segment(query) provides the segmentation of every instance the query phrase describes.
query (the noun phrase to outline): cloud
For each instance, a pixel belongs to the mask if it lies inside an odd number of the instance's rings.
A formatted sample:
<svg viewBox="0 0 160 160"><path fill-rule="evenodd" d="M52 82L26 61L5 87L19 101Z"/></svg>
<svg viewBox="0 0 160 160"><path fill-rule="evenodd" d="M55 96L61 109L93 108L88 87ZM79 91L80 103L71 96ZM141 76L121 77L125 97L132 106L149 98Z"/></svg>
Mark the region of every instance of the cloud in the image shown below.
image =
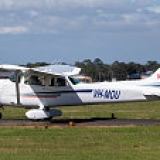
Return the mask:
<svg viewBox="0 0 160 160"><path fill-rule="evenodd" d="M149 7L145 9L148 11L156 14L160 14L160 6L158 7Z"/></svg>
<svg viewBox="0 0 160 160"><path fill-rule="evenodd" d="M16 34L25 33L29 30L25 27L19 26L17 27L0 27L0 34Z"/></svg>
<svg viewBox="0 0 160 160"><path fill-rule="evenodd" d="M128 3L129 1L133 3L133 2L137 2L134 0L82 0L84 1L76 0L55 0L26 0L1 0L0 3L0 9L2 10L6 10L6 9L10 10L25 9L30 8L34 9L38 9L42 10L44 9L61 10L59 11L66 10L81 8L100 8L98 7L107 8L113 8L118 7L116 8L122 7L129 4ZM149 1L152 1L150 0L139 0L138 4L140 5L145 4Z"/></svg>
<svg viewBox="0 0 160 160"><path fill-rule="evenodd" d="M0 0L0 23L1 33L41 33L52 33L56 34L72 32L77 32L90 33L96 31L100 33L105 31L105 33L110 32L113 30L114 32L125 31L126 28L132 32L135 27L137 31L143 27L143 31L148 30L149 24L153 23L158 26L160 22L160 19L158 15L160 12L160 6L154 2L154 7L152 0L114 0L64 0L28 0ZM153 13L157 14L153 18ZM19 26L21 27L14 27Z"/></svg>

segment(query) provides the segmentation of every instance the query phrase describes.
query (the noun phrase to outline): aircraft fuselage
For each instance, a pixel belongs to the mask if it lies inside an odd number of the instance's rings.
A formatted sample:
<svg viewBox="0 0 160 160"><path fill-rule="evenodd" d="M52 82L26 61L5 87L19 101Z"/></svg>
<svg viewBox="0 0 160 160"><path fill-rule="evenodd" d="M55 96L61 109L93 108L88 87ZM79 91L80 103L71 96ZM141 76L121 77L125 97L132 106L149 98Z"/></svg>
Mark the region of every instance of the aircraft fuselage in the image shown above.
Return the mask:
<svg viewBox="0 0 160 160"><path fill-rule="evenodd" d="M54 86L56 87L50 86L29 85L22 83L19 84L20 96L20 104L24 106L42 106L40 105L48 106L71 105L89 104L100 103L122 102L125 101L145 101L146 97L144 96L143 91L148 89L149 91L149 87L133 86L127 85L127 83L121 84L118 82L102 82L100 83L91 83L93 84L79 83L80 84L69 86L71 85L63 86ZM17 95L15 85L15 83L10 81L11 80L0 80L0 102L1 104L10 105L16 105L17 103Z"/></svg>

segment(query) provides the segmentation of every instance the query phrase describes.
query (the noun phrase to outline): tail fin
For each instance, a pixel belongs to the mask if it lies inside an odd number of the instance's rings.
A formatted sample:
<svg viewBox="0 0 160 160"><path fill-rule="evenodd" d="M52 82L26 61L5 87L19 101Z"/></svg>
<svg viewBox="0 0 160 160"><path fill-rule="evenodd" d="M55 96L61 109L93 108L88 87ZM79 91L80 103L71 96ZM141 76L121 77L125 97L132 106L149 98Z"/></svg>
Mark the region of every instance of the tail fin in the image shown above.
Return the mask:
<svg viewBox="0 0 160 160"><path fill-rule="evenodd" d="M146 96L146 99L149 100L160 100L160 89L159 91L160 87L160 68L158 69L157 70L157 71L153 73L150 77L147 78L142 81L144 83L141 83L145 86L153 87L152 89L148 89L144 91L144 96Z"/></svg>
<svg viewBox="0 0 160 160"><path fill-rule="evenodd" d="M149 77L145 79L146 81L155 82L160 82L160 67L159 70L158 68L156 72L155 72Z"/></svg>

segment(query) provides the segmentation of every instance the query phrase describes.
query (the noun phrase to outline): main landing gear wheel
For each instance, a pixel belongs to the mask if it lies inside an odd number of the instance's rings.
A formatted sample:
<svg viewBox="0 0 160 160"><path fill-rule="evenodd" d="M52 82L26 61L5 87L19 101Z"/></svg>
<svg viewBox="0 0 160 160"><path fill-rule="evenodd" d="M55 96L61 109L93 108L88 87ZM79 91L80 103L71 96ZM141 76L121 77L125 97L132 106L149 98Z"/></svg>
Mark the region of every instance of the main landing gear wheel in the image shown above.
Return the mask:
<svg viewBox="0 0 160 160"><path fill-rule="evenodd" d="M0 119L2 119L2 113L0 111Z"/></svg>

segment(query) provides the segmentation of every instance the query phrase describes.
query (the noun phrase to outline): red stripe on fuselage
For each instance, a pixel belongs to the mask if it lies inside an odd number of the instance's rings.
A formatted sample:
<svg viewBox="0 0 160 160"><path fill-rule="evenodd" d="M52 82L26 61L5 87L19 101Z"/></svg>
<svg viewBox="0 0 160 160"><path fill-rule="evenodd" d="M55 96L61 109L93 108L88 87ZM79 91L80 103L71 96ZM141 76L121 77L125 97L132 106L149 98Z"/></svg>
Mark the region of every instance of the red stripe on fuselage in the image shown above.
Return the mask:
<svg viewBox="0 0 160 160"><path fill-rule="evenodd" d="M57 98L57 96L46 96L44 95L40 96L35 95L31 96L23 96L23 98Z"/></svg>

